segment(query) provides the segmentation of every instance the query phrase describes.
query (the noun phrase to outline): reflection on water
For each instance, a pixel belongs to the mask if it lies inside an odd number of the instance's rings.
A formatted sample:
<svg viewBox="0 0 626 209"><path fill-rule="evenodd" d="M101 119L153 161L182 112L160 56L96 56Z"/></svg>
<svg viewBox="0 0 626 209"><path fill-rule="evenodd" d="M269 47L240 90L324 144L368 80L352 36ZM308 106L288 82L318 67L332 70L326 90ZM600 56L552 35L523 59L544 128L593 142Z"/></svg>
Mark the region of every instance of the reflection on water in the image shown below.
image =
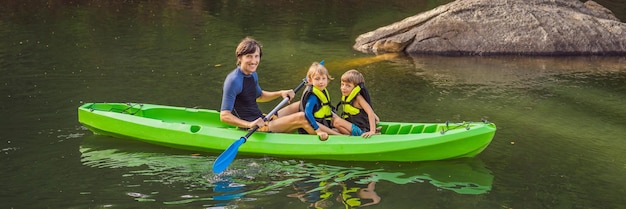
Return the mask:
<svg viewBox="0 0 626 209"><path fill-rule="evenodd" d="M376 193L375 188L376 182L372 178L376 174L365 175L353 177L346 179L339 179L345 177L345 174L340 174L332 179L316 179L311 174L304 176L304 179L294 182L292 186L296 193L286 195L289 197L297 197L302 203L307 203L309 207L320 208L329 208L335 204L335 202L343 204L346 208L357 207L363 207L378 204L382 198Z"/></svg>
<svg viewBox="0 0 626 209"><path fill-rule="evenodd" d="M370 206L377 204L386 197L379 196L375 190L377 182L389 182L399 185L422 183L429 183L439 189L448 190L460 194L484 194L490 191L494 177L478 158L447 161L424 162L401 166L397 166L397 169L371 169L326 165L322 164L302 163L291 165L289 175L300 179L292 184L294 192L288 196L297 198L308 206L318 208L328 208L336 204L341 204L347 208Z"/></svg>
<svg viewBox="0 0 626 209"><path fill-rule="evenodd" d="M464 85L482 85L503 87L524 88L529 88L527 81L536 80L542 77L563 74L590 73L601 73L605 74L609 73L622 71L626 65L626 59L617 57L502 57L439 57L435 59L425 56L413 56L411 62L415 65L416 73L429 78L436 84L441 86ZM446 66L443 68L438 68L433 66Z"/></svg>
<svg viewBox="0 0 626 209"><path fill-rule="evenodd" d="M117 149L103 148L116 142L118 146L124 146L126 141L118 140L107 140L108 138L100 136L91 136L86 139L80 147L81 157L81 161L83 165L96 168L133 168L131 169L125 169L126 173L121 176L125 178L138 179L144 179L140 182L130 181L125 186L131 188L137 188L147 184L156 183L166 184L183 183L190 189L201 189L213 185L204 179L204 173L210 172L208 166L204 165L207 162L205 158L192 156L172 155L167 155L151 152L147 149L130 152L125 152ZM137 191L132 191L127 193L128 196L132 197L137 201L157 201L154 197L160 192L153 192L149 194Z"/></svg>
<svg viewBox="0 0 626 209"><path fill-rule="evenodd" d="M384 195L376 194L376 184L383 182L396 185L427 184L434 186L433 190L445 190L468 195L484 194L490 191L494 177L481 160L477 158L430 162L389 164L379 164L378 168L369 168L324 164L290 160L282 161L263 159L238 159L229 170L217 175L211 172L210 165L216 158L186 154L165 154L160 147L95 135L85 139L80 147L81 161L84 166L105 169L120 169L126 171L121 177L130 179L125 187L132 188L125 194L139 202L160 202L167 205L188 204L201 204L205 206L225 206L229 204L241 204L281 192L288 192L285 196L297 198L307 206L326 208L333 206L352 207L374 205L385 199ZM181 185L184 190L154 191L154 183L164 185Z"/></svg>
<svg viewBox="0 0 626 209"><path fill-rule="evenodd" d="M413 76L422 77L440 87L446 87L464 85L481 85L503 87L515 87L528 88L528 82L543 77L565 74L594 74L607 75L622 72L626 69L626 57L544 57L500 56L478 57L460 57L425 55L416 55L408 56L396 54L382 54L376 56L355 58L328 62L329 69L334 69L333 67L345 69L364 67L379 62L389 62L396 66L401 66L405 69L414 69Z"/></svg>

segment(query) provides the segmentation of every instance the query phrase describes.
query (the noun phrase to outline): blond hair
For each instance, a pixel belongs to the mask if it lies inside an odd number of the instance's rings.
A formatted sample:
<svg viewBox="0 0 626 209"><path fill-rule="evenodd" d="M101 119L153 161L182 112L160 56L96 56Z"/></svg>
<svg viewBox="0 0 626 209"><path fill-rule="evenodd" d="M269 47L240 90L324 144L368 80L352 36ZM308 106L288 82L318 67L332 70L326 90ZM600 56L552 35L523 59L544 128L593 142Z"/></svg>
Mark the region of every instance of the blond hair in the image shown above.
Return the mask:
<svg viewBox="0 0 626 209"><path fill-rule="evenodd" d="M365 82L364 76L358 71L354 69L353 69L346 71L341 77L341 81L343 82L347 82L352 83L356 85L360 84Z"/></svg>
<svg viewBox="0 0 626 209"><path fill-rule="evenodd" d="M310 79L316 74L321 75L325 75L327 76L329 80L333 80L334 78L330 76L329 72L328 71L323 65L318 62L314 62L310 67L307 73L307 78Z"/></svg>

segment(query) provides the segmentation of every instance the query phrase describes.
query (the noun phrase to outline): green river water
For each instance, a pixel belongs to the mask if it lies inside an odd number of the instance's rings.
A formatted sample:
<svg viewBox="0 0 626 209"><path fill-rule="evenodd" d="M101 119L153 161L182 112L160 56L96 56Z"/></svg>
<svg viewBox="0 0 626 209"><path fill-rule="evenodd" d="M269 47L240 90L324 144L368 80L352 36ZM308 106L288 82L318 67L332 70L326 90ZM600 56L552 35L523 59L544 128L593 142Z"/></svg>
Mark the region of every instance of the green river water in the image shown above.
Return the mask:
<svg viewBox="0 0 626 209"><path fill-rule="evenodd" d="M169 1L57 1L29 0L3 2L0 7L0 182L0 208L309 208L311 204L305 195L298 198L298 191L320 192L329 195L324 208L347 208L372 201L365 198L341 201L342 185L373 185L381 202L365 208L488 208L492 209L585 208L610 209L626 207L626 57L524 57L516 56L482 57L409 56L399 55L374 56L351 50L355 38L361 34L449 2L420 0L316 1L211 1L207 0ZM87 102L135 102L219 109L223 79L235 66L234 49L244 36L252 36L262 42L264 54L258 71L263 89L272 90L292 88L300 82L311 62L324 60L332 76L338 78L346 70L357 69L363 73L377 113L381 120L411 122L477 121L484 117L498 126L495 138L486 150L475 158L432 162L390 163L320 161L285 158L238 156L226 172L218 176L211 172L212 163L219 153L194 153L127 140L95 135L77 123L77 107ZM598 0L622 20L626 20L626 2L615 0ZM337 78L329 86L332 98L339 98L339 82ZM261 105L266 113L276 105L276 101Z"/></svg>

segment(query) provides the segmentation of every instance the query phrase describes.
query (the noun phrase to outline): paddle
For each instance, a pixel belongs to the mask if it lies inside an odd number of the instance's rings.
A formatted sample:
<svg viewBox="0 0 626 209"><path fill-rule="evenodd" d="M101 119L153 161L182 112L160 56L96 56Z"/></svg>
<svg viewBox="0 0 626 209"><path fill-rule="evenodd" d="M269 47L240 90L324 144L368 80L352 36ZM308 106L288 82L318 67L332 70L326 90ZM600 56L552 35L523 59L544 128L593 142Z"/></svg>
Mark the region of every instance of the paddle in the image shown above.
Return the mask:
<svg viewBox="0 0 626 209"><path fill-rule="evenodd" d="M217 158L213 165L213 173L220 173L226 169L232 162L236 156L237 153L240 146L247 141L247 138L251 136L260 126L255 126L249 130L247 134L234 142L221 154ZM291 99L288 97L282 100L273 110L264 117L264 121L268 121L281 107L287 103ZM304 86L307 82L306 77L294 90L295 93Z"/></svg>

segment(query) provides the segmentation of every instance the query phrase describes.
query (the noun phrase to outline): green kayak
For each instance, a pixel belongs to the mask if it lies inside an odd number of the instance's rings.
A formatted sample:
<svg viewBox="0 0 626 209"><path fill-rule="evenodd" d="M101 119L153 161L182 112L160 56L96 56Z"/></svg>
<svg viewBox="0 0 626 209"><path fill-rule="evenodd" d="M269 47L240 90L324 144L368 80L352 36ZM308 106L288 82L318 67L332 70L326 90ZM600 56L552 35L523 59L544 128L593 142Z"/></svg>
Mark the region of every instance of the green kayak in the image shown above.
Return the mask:
<svg viewBox="0 0 626 209"><path fill-rule="evenodd" d="M320 141L317 135L313 135L257 132L251 135L238 151L241 155L265 155L281 157L351 161L424 161L450 159L476 156L486 148L493 139L496 129L495 123L483 122L441 123L421 123L381 122L377 125L382 127L380 135L375 135L370 138L364 138L355 136L333 135L326 141ZM197 151L220 153L248 132L223 123L219 120L219 112L214 110L148 104L128 103L87 103L78 108L78 121L96 134L139 140L164 146Z"/></svg>

